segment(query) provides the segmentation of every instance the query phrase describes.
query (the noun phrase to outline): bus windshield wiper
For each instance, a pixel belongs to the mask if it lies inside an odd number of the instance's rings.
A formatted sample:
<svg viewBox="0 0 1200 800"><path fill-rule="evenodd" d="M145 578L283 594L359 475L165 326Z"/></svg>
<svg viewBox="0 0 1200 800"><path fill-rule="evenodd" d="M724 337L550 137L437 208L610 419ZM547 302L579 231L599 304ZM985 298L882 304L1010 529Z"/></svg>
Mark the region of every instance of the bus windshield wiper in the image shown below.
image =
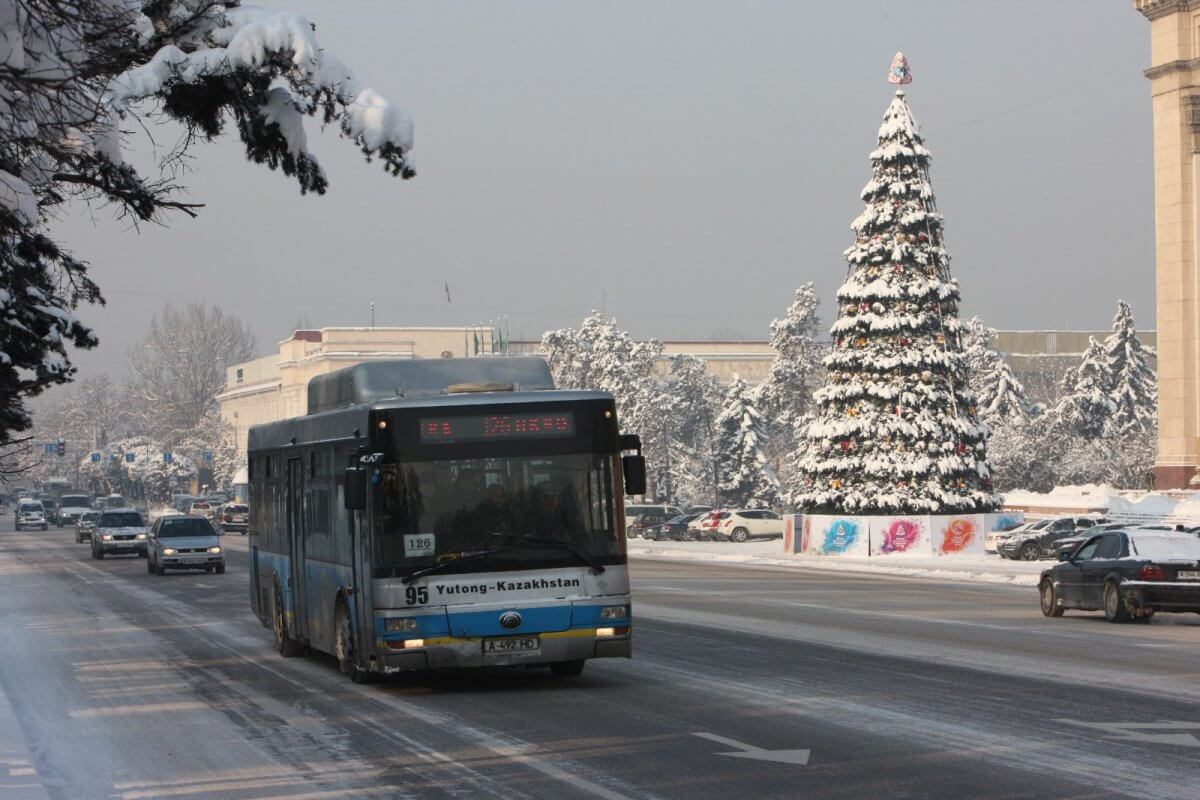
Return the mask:
<svg viewBox="0 0 1200 800"><path fill-rule="evenodd" d="M444 570L463 561L482 558L512 549L512 546L502 548L494 548L476 551L460 555L459 557L437 562L418 569L402 577L402 583L406 585L411 583L418 578Z"/></svg>
<svg viewBox="0 0 1200 800"><path fill-rule="evenodd" d="M569 552L588 565L592 574L597 575L605 572L606 568L595 556L585 549L570 542L556 539L500 533L492 534L502 537L515 544L511 547L507 547L503 549L511 549L522 544L531 544L546 545L563 549Z"/></svg>

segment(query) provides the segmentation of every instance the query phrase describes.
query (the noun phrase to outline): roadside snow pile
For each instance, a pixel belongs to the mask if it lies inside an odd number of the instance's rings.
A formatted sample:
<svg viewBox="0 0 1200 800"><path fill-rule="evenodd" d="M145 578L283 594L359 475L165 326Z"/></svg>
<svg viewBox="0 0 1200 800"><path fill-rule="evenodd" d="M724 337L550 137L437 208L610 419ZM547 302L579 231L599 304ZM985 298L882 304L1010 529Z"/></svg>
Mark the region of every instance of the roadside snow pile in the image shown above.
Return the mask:
<svg viewBox="0 0 1200 800"><path fill-rule="evenodd" d="M1071 513L1100 512L1116 522L1177 522L1194 525L1200 524L1200 493L1173 493L1121 491L1107 485L1086 484L1077 486L1059 486L1047 493L1013 491L1005 494L1005 507L1049 513Z"/></svg>
<svg viewBox="0 0 1200 800"><path fill-rule="evenodd" d="M781 554L779 540L757 541L739 544L718 542L646 542L635 540L629 542L629 555L633 557L760 566L785 567L912 577L951 582L973 582L1035 586L1041 571L1054 563L1049 561L1032 562L1012 561L995 556L913 557L898 559L830 557Z"/></svg>

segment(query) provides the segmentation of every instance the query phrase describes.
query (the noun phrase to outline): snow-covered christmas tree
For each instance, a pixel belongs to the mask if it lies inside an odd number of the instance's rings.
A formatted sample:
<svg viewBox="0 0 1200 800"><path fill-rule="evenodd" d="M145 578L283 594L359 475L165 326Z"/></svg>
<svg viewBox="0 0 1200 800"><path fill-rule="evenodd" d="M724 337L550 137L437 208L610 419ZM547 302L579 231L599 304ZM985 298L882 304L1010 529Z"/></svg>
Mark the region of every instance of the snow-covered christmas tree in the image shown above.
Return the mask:
<svg viewBox="0 0 1200 800"><path fill-rule="evenodd" d="M1108 369L1111 374L1110 397L1114 404L1113 424L1117 431L1146 431L1155 427L1157 416L1157 376L1149 361L1150 355L1138 337L1131 308L1125 300L1119 300L1111 334L1103 344Z"/></svg>
<svg viewBox="0 0 1200 800"><path fill-rule="evenodd" d="M798 504L807 513L955 513L993 511L998 505L986 456L986 430L977 420L976 400L969 389L958 314L959 289L949 270L949 259L929 177L930 156L903 91L897 91L885 114L876 150L871 153L872 177L860 194L867 207L852 225L857 240L845 253L850 272L838 292L839 318L832 328L834 348L825 361L826 385L815 393L818 414L808 429L807 455L802 459Z"/></svg>
<svg viewBox="0 0 1200 800"><path fill-rule="evenodd" d="M721 411L716 422L717 431L716 452L719 475L720 505L733 508L773 508L779 504L779 483L768 463L764 447L763 424L746 383L736 374L727 388Z"/></svg>

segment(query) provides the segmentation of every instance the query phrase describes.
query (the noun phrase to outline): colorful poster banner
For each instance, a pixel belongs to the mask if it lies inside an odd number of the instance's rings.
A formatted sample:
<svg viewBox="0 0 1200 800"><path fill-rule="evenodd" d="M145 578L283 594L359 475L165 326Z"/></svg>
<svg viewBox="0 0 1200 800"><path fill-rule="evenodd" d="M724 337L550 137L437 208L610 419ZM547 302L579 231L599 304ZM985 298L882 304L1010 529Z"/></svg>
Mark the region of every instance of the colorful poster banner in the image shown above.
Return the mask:
<svg viewBox="0 0 1200 800"><path fill-rule="evenodd" d="M875 556L931 556L932 552L929 517L925 516L901 516L897 517L870 517L870 555Z"/></svg>
<svg viewBox="0 0 1200 800"><path fill-rule="evenodd" d="M985 533L987 532L1010 529L1025 522L1025 514L1021 511L1002 511L985 515Z"/></svg>
<svg viewBox="0 0 1200 800"><path fill-rule="evenodd" d="M949 516L939 515L930 517L932 532L932 549L936 556L978 554L983 554L985 515L969 515Z"/></svg>

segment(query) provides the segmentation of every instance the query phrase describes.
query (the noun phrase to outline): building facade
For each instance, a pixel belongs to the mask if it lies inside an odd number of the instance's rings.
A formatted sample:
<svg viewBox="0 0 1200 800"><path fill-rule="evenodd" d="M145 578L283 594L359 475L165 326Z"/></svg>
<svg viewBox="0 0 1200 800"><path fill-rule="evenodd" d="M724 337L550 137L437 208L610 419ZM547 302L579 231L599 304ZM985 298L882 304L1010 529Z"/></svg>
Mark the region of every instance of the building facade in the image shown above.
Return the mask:
<svg viewBox="0 0 1200 800"><path fill-rule="evenodd" d="M1198 291L1197 229L1200 225L1196 197L1200 144L1200 0L1134 0L1134 6L1150 23L1150 66L1145 72L1152 96L1156 265L1156 323L1158 330L1158 451L1155 469L1156 485L1161 488L1185 488L1197 475L1200 426L1200 313Z"/></svg>

